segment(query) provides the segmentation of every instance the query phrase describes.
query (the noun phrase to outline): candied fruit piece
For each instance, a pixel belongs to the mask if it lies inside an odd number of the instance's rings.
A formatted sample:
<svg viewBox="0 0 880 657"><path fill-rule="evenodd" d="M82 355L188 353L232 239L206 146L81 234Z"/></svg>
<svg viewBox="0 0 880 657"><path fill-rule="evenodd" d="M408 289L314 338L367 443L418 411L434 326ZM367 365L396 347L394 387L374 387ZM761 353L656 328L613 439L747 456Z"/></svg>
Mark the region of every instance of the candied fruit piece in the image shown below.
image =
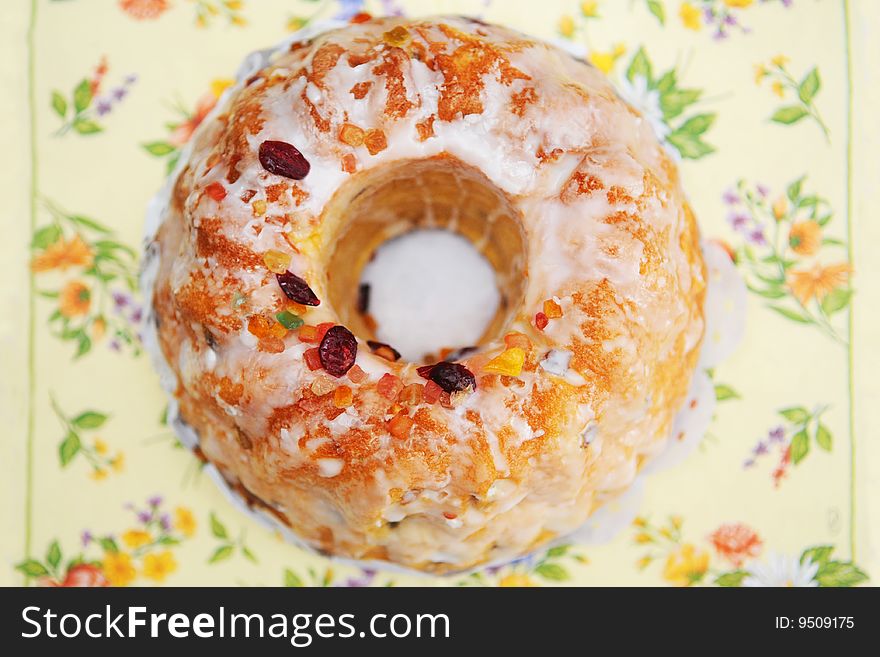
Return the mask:
<svg viewBox="0 0 880 657"><path fill-rule="evenodd" d="M561 318L564 315L561 307L557 302L552 299L544 300L543 307L543 314L549 319Z"/></svg>
<svg viewBox="0 0 880 657"><path fill-rule="evenodd" d="M279 274L284 274L289 266L291 261L291 256L278 250L270 249L263 254L263 261L266 266L272 273Z"/></svg>
<svg viewBox="0 0 880 657"><path fill-rule="evenodd" d="M469 388L476 389L476 381L474 375L464 366L459 364L443 361L434 365L419 367L417 371L419 375L436 383L447 393L463 391Z"/></svg>
<svg viewBox="0 0 880 657"><path fill-rule="evenodd" d="M409 31L404 27L399 25L392 29L385 32L382 36L384 42L389 45L397 47L405 45L410 39Z"/></svg>
<svg viewBox="0 0 880 657"><path fill-rule="evenodd" d="M273 336L273 332L272 328L275 322L264 316L260 315L254 315L249 318L247 328L250 333L259 339L269 338Z"/></svg>
<svg viewBox="0 0 880 657"><path fill-rule="evenodd" d="M312 348L305 351L303 355L304 360L309 370L314 371L322 368L322 365L318 348Z"/></svg>
<svg viewBox="0 0 880 657"><path fill-rule="evenodd" d="M298 334L298 337L300 341L308 343L315 343L320 342L321 337L316 326L305 324L300 327Z"/></svg>
<svg viewBox="0 0 880 657"><path fill-rule="evenodd" d="M347 173L354 173L357 169L357 159L352 153L346 153L342 158L342 170Z"/></svg>
<svg viewBox="0 0 880 657"><path fill-rule="evenodd" d="M548 324L548 318L545 313L541 312L537 312L535 316L535 325L538 330L544 330Z"/></svg>
<svg viewBox="0 0 880 657"><path fill-rule="evenodd" d="M280 337L270 336L266 338L261 338L258 343L258 349L265 352L272 353L280 353L284 351L284 343Z"/></svg>
<svg viewBox="0 0 880 657"><path fill-rule="evenodd" d="M333 403L338 408L345 408L352 405L353 399L352 389L345 385L343 385L336 388L333 395Z"/></svg>
<svg viewBox="0 0 880 657"><path fill-rule="evenodd" d="M406 385L399 394L397 399L399 403L412 406L420 404L422 400L424 385L417 383Z"/></svg>
<svg viewBox="0 0 880 657"><path fill-rule="evenodd" d="M316 328L318 332L319 339L323 339L324 336L330 328L331 329L335 324L332 322L324 322L318 324Z"/></svg>
<svg viewBox="0 0 880 657"><path fill-rule="evenodd" d="M371 155L375 155L387 148L387 141L385 133L379 129L369 129L364 137L364 144Z"/></svg>
<svg viewBox="0 0 880 657"><path fill-rule="evenodd" d="M339 135L339 140L348 145L355 147L361 146L364 142L365 133L363 129L353 124L346 123L340 128Z"/></svg>
<svg viewBox="0 0 880 657"><path fill-rule="evenodd" d="M529 338L525 334L517 332L512 332L504 335L504 341L507 348L519 347L525 351L527 351L531 348L532 344Z"/></svg>
<svg viewBox="0 0 880 657"><path fill-rule="evenodd" d="M222 201L227 196L227 192L224 186L219 182L216 181L209 184L205 189L205 193L212 199L218 202Z"/></svg>
<svg viewBox="0 0 880 657"><path fill-rule="evenodd" d="M386 372L379 380L377 384L377 390L380 395L389 400L395 400L404 386L400 378L395 375Z"/></svg>
<svg viewBox="0 0 880 657"><path fill-rule="evenodd" d="M274 174L297 180L303 179L309 172L310 164L299 150L291 144L280 141L267 140L261 143L259 150L259 160L264 169Z"/></svg>
<svg viewBox="0 0 880 657"><path fill-rule="evenodd" d="M364 381L367 377L367 373L361 368L357 365L355 365L348 371L348 378L354 383L360 383Z"/></svg>
<svg viewBox="0 0 880 657"><path fill-rule="evenodd" d="M350 23L355 24L363 23L371 20L372 18L371 14L364 12L359 12L351 17L349 20Z"/></svg>
<svg viewBox="0 0 880 657"><path fill-rule="evenodd" d="M260 216L264 215L267 209L267 201L259 199L252 202L252 209L255 216Z"/></svg>
<svg viewBox="0 0 880 657"><path fill-rule="evenodd" d="M278 312L275 316L278 323L288 330L294 330L302 326L304 322L299 316L286 310Z"/></svg>
<svg viewBox="0 0 880 657"><path fill-rule="evenodd" d="M330 393L337 387L334 381L328 377L324 376L318 376L311 384L310 389L316 396L322 396Z"/></svg>
<svg viewBox="0 0 880 657"><path fill-rule="evenodd" d="M347 373L355 364L357 352L357 342L353 334L346 327L336 324L327 330L319 346L319 353L321 362L327 372L333 376L340 377Z"/></svg>
<svg viewBox="0 0 880 657"><path fill-rule="evenodd" d="M387 424L388 429L392 436L398 439L406 439L410 434L412 428L415 423L414 420L403 412L401 412L394 416Z"/></svg>
<svg viewBox="0 0 880 657"><path fill-rule="evenodd" d="M388 344L380 342L367 340L368 346L374 354L392 362L397 361L401 356L399 352Z"/></svg>
<svg viewBox="0 0 880 657"><path fill-rule="evenodd" d="M305 280L289 271L275 274L280 287L288 299L306 306L316 306L320 305L320 301L312 290L308 285Z"/></svg>
<svg viewBox="0 0 880 657"><path fill-rule="evenodd" d="M250 190L245 190L240 194L240 198L242 202L246 203L250 202L253 197L257 194L257 190L249 189Z"/></svg>
<svg viewBox="0 0 880 657"><path fill-rule="evenodd" d="M482 368L484 372L516 377L520 375L525 359L525 353L523 349L519 347L513 347L506 350L491 360Z"/></svg>
<svg viewBox="0 0 880 657"><path fill-rule="evenodd" d="M424 401L430 404L434 404L439 400L443 390L436 382L428 380L424 387L423 395Z"/></svg>

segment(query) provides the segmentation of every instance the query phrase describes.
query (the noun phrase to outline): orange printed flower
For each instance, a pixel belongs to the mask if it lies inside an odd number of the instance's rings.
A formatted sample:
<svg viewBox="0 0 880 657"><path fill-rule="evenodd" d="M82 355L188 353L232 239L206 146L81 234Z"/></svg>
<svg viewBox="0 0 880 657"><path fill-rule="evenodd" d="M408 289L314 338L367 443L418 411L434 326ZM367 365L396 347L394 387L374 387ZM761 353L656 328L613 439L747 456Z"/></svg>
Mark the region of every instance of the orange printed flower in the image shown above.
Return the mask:
<svg viewBox="0 0 880 657"><path fill-rule="evenodd" d="M679 550L669 555L664 568L663 577L671 583L677 586L688 586L699 581L707 571L709 562L709 554L704 551L699 551L691 544L683 544Z"/></svg>
<svg viewBox="0 0 880 657"><path fill-rule="evenodd" d="M788 278L788 285L792 293L798 301L805 305L814 298L821 302L830 292L847 284L852 268L848 263L841 263L833 265L825 266L816 264L812 269L804 271L791 271Z"/></svg>
<svg viewBox="0 0 880 657"><path fill-rule="evenodd" d="M192 115L189 119L176 127L169 137L169 143L178 147L188 142L195 130L212 110L223 91L234 83L234 80L224 79L217 79L212 81L211 86L211 91L203 95L199 100Z"/></svg>
<svg viewBox="0 0 880 657"><path fill-rule="evenodd" d="M50 245L41 253L35 256L31 263L31 270L37 273L58 269L63 270L76 266L89 267L93 261L93 255L90 248L79 236L75 236L68 242L62 238Z"/></svg>
<svg viewBox="0 0 880 657"><path fill-rule="evenodd" d="M756 532L742 523L728 523L720 526L709 538L719 555L731 562L734 566L739 567L746 558L755 557L760 553L762 546L762 541Z"/></svg>
<svg viewBox="0 0 880 657"><path fill-rule="evenodd" d="M515 587L519 588L526 587L533 587L537 586L527 575L519 573L511 573L500 579L498 583L499 587Z"/></svg>
<svg viewBox="0 0 880 657"><path fill-rule="evenodd" d="M792 225L789 235L789 243L793 251L801 255L814 255L818 250L821 244L821 226L815 220L807 220L809 221L797 222Z"/></svg>
<svg viewBox="0 0 880 657"><path fill-rule="evenodd" d="M172 553L167 550L157 554L149 554L144 557L144 576L155 581L161 582L170 574L174 572L177 568L177 563Z"/></svg>
<svg viewBox="0 0 880 657"><path fill-rule="evenodd" d="M136 576L136 572L129 554L122 552L107 552L104 557L103 566L103 572L108 581L114 586L126 586L132 582Z"/></svg>
<svg viewBox="0 0 880 657"><path fill-rule="evenodd" d="M61 291L59 297L59 309L62 316L69 318L85 314L89 311L90 303L91 293L88 287L84 284L78 281L71 281L64 286Z"/></svg>
<svg viewBox="0 0 880 657"><path fill-rule="evenodd" d="M130 16L137 20L156 19L169 8L168 0L119 0L120 8Z"/></svg>
<svg viewBox="0 0 880 657"><path fill-rule="evenodd" d="M98 568L90 564L79 564L72 567L68 570L64 580L60 585L62 587L106 587L111 584Z"/></svg>
<svg viewBox="0 0 880 657"><path fill-rule="evenodd" d="M183 534L188 537L190 537L194 535L196 528L196 522L192 511L184 507L177 507L174 512L174 526Z"/></svg>

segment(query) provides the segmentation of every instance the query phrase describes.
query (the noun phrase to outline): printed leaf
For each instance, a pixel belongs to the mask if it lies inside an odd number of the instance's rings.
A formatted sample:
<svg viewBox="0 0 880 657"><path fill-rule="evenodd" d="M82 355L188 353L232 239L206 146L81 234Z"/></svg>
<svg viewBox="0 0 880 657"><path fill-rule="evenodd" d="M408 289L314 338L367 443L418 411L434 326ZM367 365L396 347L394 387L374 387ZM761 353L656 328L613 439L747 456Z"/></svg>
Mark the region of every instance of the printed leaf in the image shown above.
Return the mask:
<svg viewBox="0 0 880 657"><path fill-rule="evenodd" d="M15 566L16 570L30 577L37 577L49 575L49 571L45 567L45 566L38 561L32 559L28 559Z"/></svg>
<svg viewBox="0 0 880 657"><path fill-rule="evenodd" d="M118 546L114 539L110 536L106 536L98 539L98 541L104 551L114 553L119 551Z"/></svg>
<svg viewBox="0 0 880 657"><path fill-rule="evenodd" d="M868 576L860 569L851 562L830 561L820 567L816 575L816 579L821 587L851 587L868 580Z"/></svg>
<svg viewBox="0 0 880 657"><path fill-rule="evenodd" d="M665 12L664 8L662 4L659 0L647 0L647 5L650 12L656 17L658 21L661 25L665 25Z"/></svg>
<svg viewBox="0 0 880 657"><path fill-rule="evenodd" d="M242 554L250 561L254 563L258 562L257 558L251 550L245 546L242 546Z"/></svg>
<svg viewBox="0 0 880 657"><path fill-rule="evenodd" d="M102 233L109 234L113 231L92 219L83 216L73 215L68 217L69 220L80 225Z"/></svg>
<svg viewBox="0 0 880 657"><path fill-rule="evenodd" d="M676 130L667 137L667 141L679 152L682 158L689 159L697 159L713 152L714 148L701 140L699 136Z"/></svg>
<svg viewBox="0 0 880 657"><path fill-rule="evenodd" d="M303 587L304 585L302 581L299 576L289 569L285 569L284 576L284 586L289 587Z"/></svg>
<svg viewBox="0 0 880 657"><path fill-rule="evenodd" d="M810 319L797 312L781 306L769 305L768 307L788 319L801 323L810 323Z"/></svg>
<svg viewBox="0 0 880 657"><path fill-rule="evenodd" d="M635 77L642 76L647 80L649 87L652 85L652 73L651 64L644 50L641 46L631 61L626 73L626 78L632 83Z"/></svg>
<svg viewBox="0 0 880 657"><path fill-rule="evenodd" d="M160 157L170 154L176 150L174 146L167 142L161 141L146 143L142 145L144 149L152 155Z"/></svg>
<svg viewBox="0 0 880 657"><path fill-rule="evenodd" d="M699 135L704 133L711 127L717 115L713 113L706 113L693 116L683 123L677 130L683 132L694 135Z"/></svg>
<svg viewBox="0 0 880 657"><path fill-rule="evenodd" d="M819 423L816 430L815 439L820 448L830 452L832 449L832 435L829 429L823 424Z"/></svg>
<svg viewBox="0 0 880 657"><path fill-rule="evenodd" d="M557 564L547 563L542 563L535 568L535 573L546 579L553 581L563 581L569 579L569 574L565 569Z"/></svg>
<svg viewBox="0 0 880 657"><path fill-rule="evenodd" d="M67 110L67 100L57 91L53 91L51 98L51 105L53 109L61 118L65 117Z"/></svg>
<svg viewBox="0 0 880 657"><path fill-rule="evenodd" d="M661 94L660 103L662 114L667 121L680 115L686 107L694 103L698 100L702 93L700 90L686 89L673 89L668 92Z"/></svg>
<svg viewBox="0 0 880 657"><path fill-rule="evenodd" d="M786 292L780 289L776 288L772 288L762 289L756 288L749 286L749 290L765 298L772 299L778 299L782 298L786 296Z"/></svg>
<svg viewBox="0 0 880 657"><path fill-rule="evenodd" d="M778 123L788 125L795 123L808 115L808 111L800 106L788 106L779 109L771 116L771 120Z"/></svg>
<svg viewBox="0 0 880 657"><path fill-rule="evenodd" d="M740 395L730 386L722 384L716 384L715 387L716 400L721 401L732 399L739 399Z"/></svg>
<svg viewBox="0 0 880 657"><path fill-rule="evenodd" d="M570 547L569 545L560 545L549 549L546 554L546 557L551 558L555 558L563 556L566 554Z"/></svg>
<svg viewBox="0 0 880 657"><path fill-rule="evenodd" d="M72 125L73 129L79 134L84 135L94 134L102 131L101 126L92 120L83 118L77 118Z"/></svg>
<svg viewBox="0 0 880 657"><path fill-rule="evenodd" d="M803 407L791 407L779 411L779 414L794 424L802 424L808 421L810 417L809 412Z"/></svg>
<svg viewBox="0 0 880 657"><path fill-rule="evenodd" d="M791 442L791 454L792 462L796 465L809 453L809 441L806 430L804 429L794 435Z"/></svg>
<svg viewBox="0 0 880 657"><path fill-rule="evenodd" d="M86 109L89 105L92 99L91 85L88 79L83 79L76 87L73 94L74 108L77 114Z"/></svg>
<svg viewBox="0 0 880 657"><path fill-rule="evenodd" d="M223 560L227 559L232 556L233 549L233 545L223 545L215 550L209 559L207 563L216 563Z"/></svg>
<svg viewBox="0 0 880 657"><path fill-rule="evenodd" d="M657 89L661 95L667 93L675 87L676 83L676 74L675 69L669 69L657 82Z"/></svg>
<svg viewBox="0 0 880 657"><path fill-rule="evenodd" d="M101 427L107 420L108 416L102 413L94 411L85 411L73 419L73 424L80 429L93 429Z"/></svg>
<svg viewBox="0 0 880 657"><path fill-rule="evenodd" d="M84 355L90 351L92 344L91 340L83 331L79 331L77 336L78 342L77 349L74 355L74 360Z"/></svg>
<svg viewBox="0 0 880 657"><path fill-rule="evenodd" d="M831 315L847 307L851 299L853 292L851 289L838 288L829 293L823 300L821 304L821 308L826 315Z"/></svg>
<svg viewBox="0 0 880 657"><path fill-rule="evenodd" d="M804 550L800 558L800 563L804 564L808 559L814 563L818 564L820 567L826 563L830 558L834 548L833 546L826 545L824 546L815 546Z"/></svg>
<svg viewBox="0 0 880 657"><path fill-rule="evenodd" d="M66 467L81 449L81 442L77 433L70 431L66 436L59 446L59 454L61 466Z"/></svg>
<svg viewBox="0 0 880 657"><path fill-rule="evenodd" d="M52 542L48 550L46 559L48 564L53 568L57 568L61 560L62 556L61 550L57 540Z"/></svg>
<svg viewBox="0 0 880 657"><path fill-rule="evenodd" d="M744 579L748 576L749 572L742 570L738 570L722 574L715 579L715 584L722 587L741 587Z"/></svg>
<svg viewBox="0 0 880 657"><path fill-rule="evenodd" d="M219 520L213 512L210 516L210 521L211 531L214 536L220 539L227 539L228 535L227 531L225 527Z"/></svg>
<svg viewBox="0 0 880 657"><path fill-rule="evenodd" d="M805 176L802 176L788 185L786 192L788 197L791 202L795 203L800 196L803 182L805 180Z"/></svg>
<svg viewBox="0 0 880 657"><path fill-rule="evenodd" d="M808 106L820 88L821 83L817 69L815 67L810 71L809 71L800 83L798 89L799 98Z"/></svg>
<svg viewBox="0 0 880 657"><path fill-rule="evenodd" d="M51 224L36 231L33 236L31 246L37 249L44 249L50 245L53 244L61 237L62 233L61 229L56 224Z"/></svg>

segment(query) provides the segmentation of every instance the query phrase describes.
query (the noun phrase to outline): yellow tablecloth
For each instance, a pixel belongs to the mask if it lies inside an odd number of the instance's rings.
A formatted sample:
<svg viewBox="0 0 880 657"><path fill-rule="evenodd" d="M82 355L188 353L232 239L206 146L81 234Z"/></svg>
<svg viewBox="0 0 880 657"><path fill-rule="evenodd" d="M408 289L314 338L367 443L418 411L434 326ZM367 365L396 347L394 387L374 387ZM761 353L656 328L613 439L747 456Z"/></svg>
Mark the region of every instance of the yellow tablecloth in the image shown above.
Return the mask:
<svg viewBox="0 0 880 657"><path fill-rule="evenodd" d="M731 585L780 583L850 585L880 578L880 481L878 345L880 309L880 226L872 203L880 171L880 94L878 90L880 3L864 0L600 0L486 1L480 0L316 1L298 0L16 0L5 3L0 30L2 90L3 223L0 334L3 505L0 509L0 583L235 585L469 584L474 585L656 584ZM190 134L248 51L271 45L306 22L362 12L472 13L578 49L618 81L625 96L639 106L681 162L683 179L706 236L726 243L750 286L746 338L736 354L713 372L719 403L709 434L685 464L649 478L638 519L607 545L557 547L522 562L473 575L438 579L364 570L302 552L234 510L163 423L164 398L147 358L137 348L141 301L133 287L145 205Z"/></svg>

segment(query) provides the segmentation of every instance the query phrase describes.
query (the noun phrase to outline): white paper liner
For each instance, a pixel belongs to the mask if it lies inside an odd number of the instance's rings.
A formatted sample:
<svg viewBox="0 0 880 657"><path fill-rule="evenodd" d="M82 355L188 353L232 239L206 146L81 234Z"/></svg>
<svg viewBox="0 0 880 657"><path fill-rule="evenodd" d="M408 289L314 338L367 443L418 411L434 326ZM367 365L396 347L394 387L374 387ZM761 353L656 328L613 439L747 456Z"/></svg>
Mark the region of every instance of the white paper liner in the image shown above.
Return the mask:
<svg viewBox="0 0 880 657"><path fill-rule="evenodd" d="M664 450L649 461L626 490L603 503L577 531L557 539L554 543L599 544L609 542L638 515L644 490L644 476L681 463L697 446L707 431L712 418L716 401L714 386L706 371L715 367L733 352L742 339L745 329L746 287L725 250L710 241L703 241L702 248L708 274L708 289L704 308L706 329L698 367L693 377L686 401L674 420L670 441ZM147 312L143 333L144 346L160 376L160 382L168 397L167 421L183 444L193 451L199 445L198 435L180 416L178 403L174 395L178 381L160 349L152 299L159 264L156 249L151 245L161 224L164 210L169 204L175 180L188 160L195 140L194 135L182 150L177 164L160 191L149 203L145 223L145 245L140 284ZM344 22L330 20L318 22L290 35L276 47L253 52L246 57L236 75L236 83L222 94L214 108L203 121L202 126L208 125L223 109L229 98L239 90L250 76L267 65L275 53L287 50L292 43L311 38L327 30L345 26ZM224 493L232 505L268 529L279 532L285 540L311 552L317 552L273 515L258 507L253 507L238 493L212 463L205 463L204 470ZM335 561L365 569L420 575L426 574L385 561L367 561L332 557ZM458 575L509 563L511 558L454 573Z"/></svg>

